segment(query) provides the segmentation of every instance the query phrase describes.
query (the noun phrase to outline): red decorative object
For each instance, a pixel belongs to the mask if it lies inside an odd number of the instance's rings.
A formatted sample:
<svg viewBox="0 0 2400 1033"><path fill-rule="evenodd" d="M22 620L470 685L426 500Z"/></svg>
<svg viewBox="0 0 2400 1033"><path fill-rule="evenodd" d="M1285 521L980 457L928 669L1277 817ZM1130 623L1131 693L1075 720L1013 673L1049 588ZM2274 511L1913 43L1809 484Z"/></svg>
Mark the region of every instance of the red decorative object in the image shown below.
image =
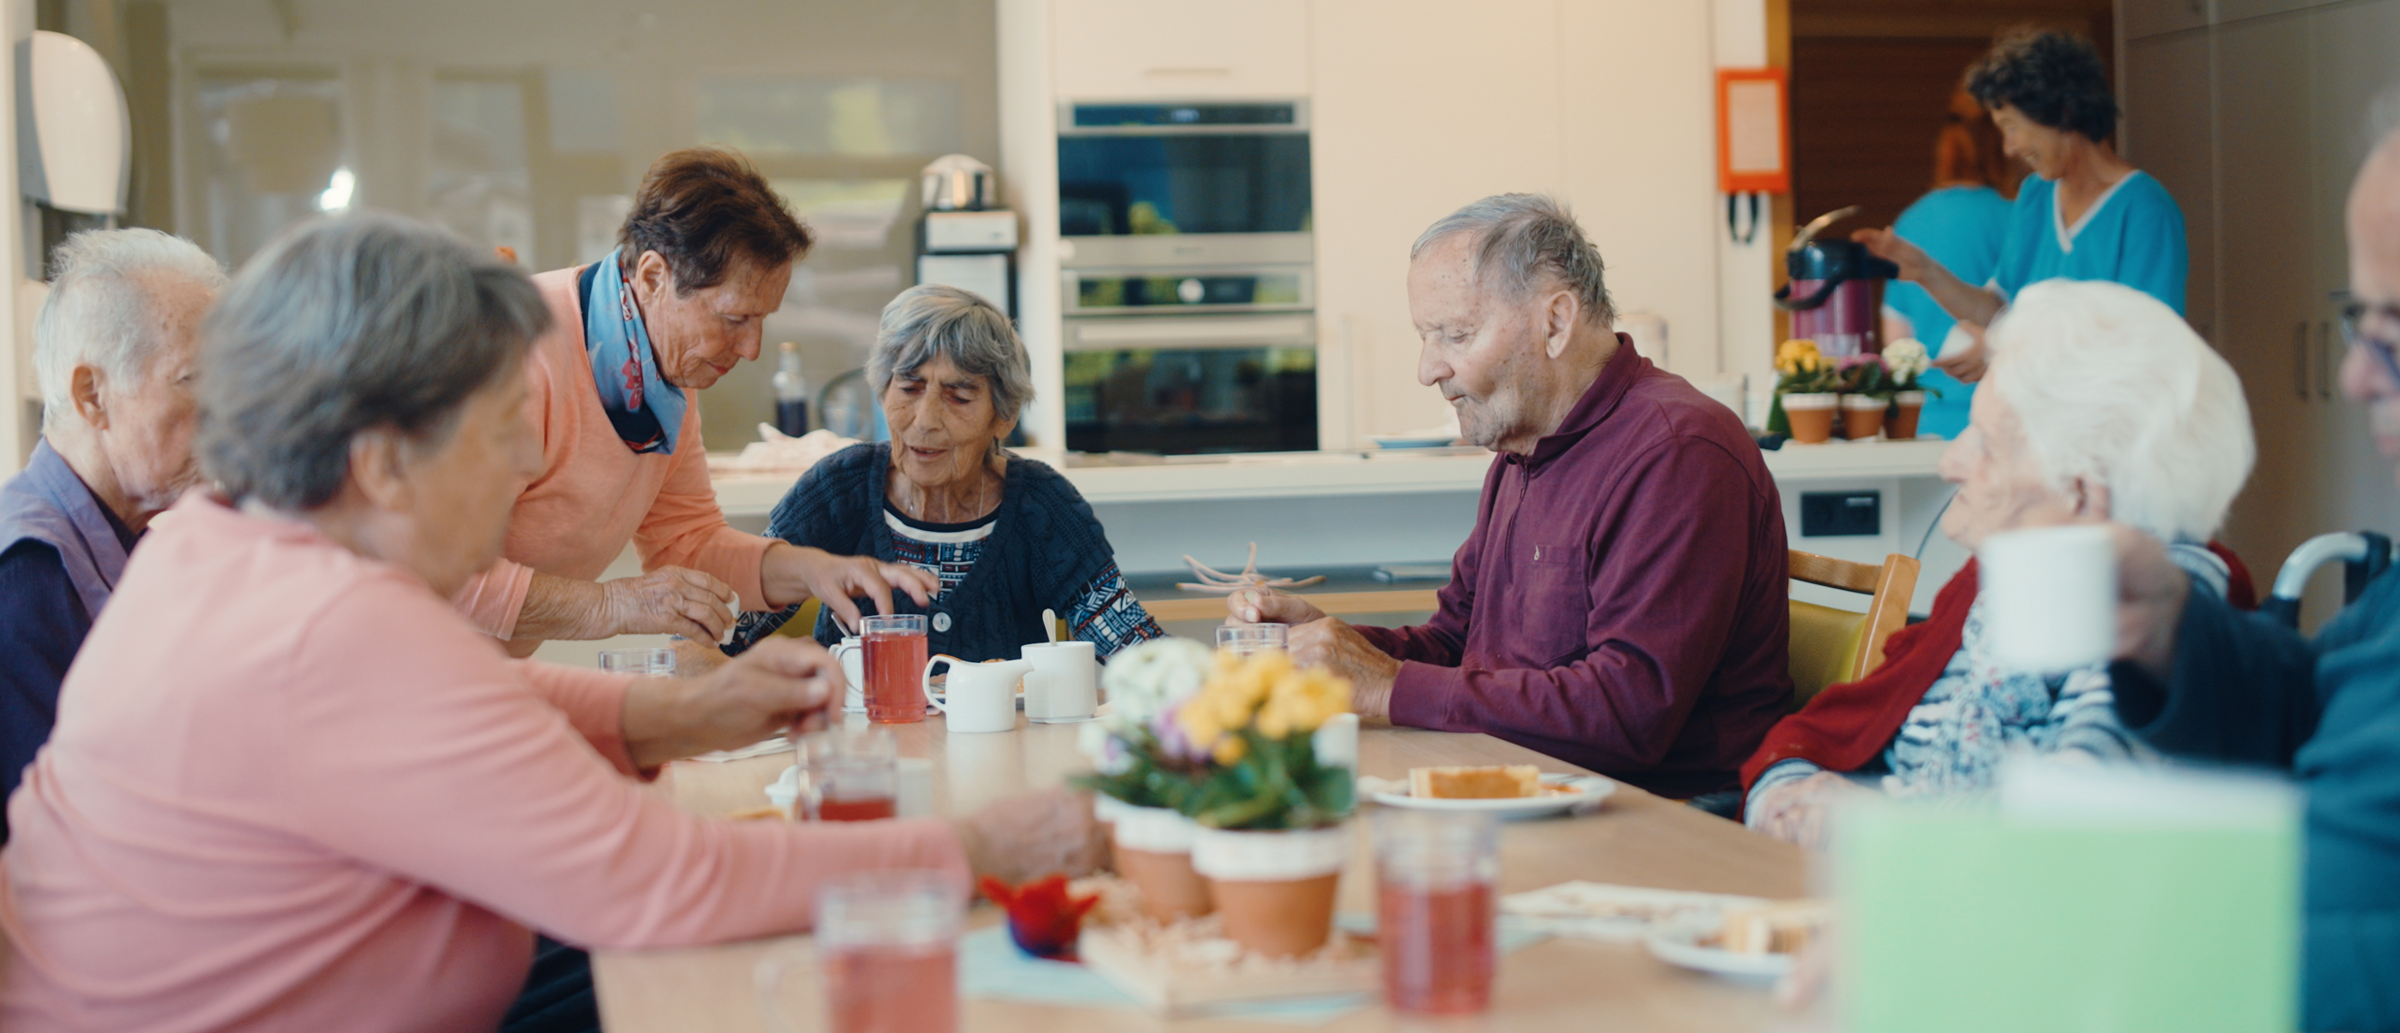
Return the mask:
<svg viewBox="0 0 2400 1033"><path fill-rule="evenodd" d="M1012 942L1034 957L1067 961L1076 960L1076 945L1083 917L1098 903L1098 895L1074 899L1068 891L1068 881L1064 875L1053 875L1012 888L991 875L983 877L978 885L982 895L1005 909Z"/></svg>

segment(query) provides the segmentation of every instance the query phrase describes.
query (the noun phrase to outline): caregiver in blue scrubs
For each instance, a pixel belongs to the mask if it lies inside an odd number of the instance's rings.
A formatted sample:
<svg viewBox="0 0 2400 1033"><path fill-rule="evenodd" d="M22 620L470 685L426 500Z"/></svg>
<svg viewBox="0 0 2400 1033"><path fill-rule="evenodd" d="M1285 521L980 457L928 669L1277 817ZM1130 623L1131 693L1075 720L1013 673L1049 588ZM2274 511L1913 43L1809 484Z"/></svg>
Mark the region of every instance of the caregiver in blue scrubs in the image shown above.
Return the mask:
<svg viewBox="0 0 2400 1033"><path fill-rule="evenodd" d="M2024 174L2004 153L2001 135L1982 105L1961 87L1952 96L1948 118L1936 142L1933 189L1902 211L1893 230L1928 253L1934 261L1968 283L1988 282L1998 265L2008 237L2013 197ZM1886 286L1883 303L1883 339L1888 342L1913 337L1939 350L1956 321L1918 283L1896 282ZM1918 423L1918 435L1954 439L1967 427L1974 384L1963 384L1940 369L1926 370L1918 383L1928 391Z"/></svg>
<svg viewBox="0 0 2400 1033"><path fill-rule="evenodd" d="M2047 279L2107 280L2134 287L2183 312L2187 261L2184 221L2175 201L2155 179L2125 163L2108 144L2119 113L2098 55L2087 40L2054 31L2025 31L2004 36L1967 74L1966 88L1993 116L2008 155L2029 164L2035 175L2023 183L2014 202L2000 260L1985 284L1969 283L1894 230L1861 230L1853 237L1901 269L1901 279L1920 285L1968 334L1963 347L1945 348L1937 366L1964 383L1981 379L1986 359L1980 332L2020 288Z"/></svg>

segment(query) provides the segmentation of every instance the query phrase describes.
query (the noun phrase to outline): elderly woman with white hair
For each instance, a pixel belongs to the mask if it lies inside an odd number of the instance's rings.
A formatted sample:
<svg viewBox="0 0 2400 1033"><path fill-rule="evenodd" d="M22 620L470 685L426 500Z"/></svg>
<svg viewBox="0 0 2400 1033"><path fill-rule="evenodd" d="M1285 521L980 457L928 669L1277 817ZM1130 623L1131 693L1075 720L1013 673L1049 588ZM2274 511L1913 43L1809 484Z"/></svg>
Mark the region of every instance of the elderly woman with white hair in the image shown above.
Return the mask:
<svg viewBox="0 0 2400 1033"><path fill-rule="evenodd" d="M2157 537L2200 589L2222 597L2228 585L2228 563L2206 545L2251 469L2255 451L2246 403L2233 370L2164 303L2120 284L2055 280L2027 287L1990 332L1995 359L1973 402L1969 427L1942 457L1941 474L1960 488L1941 521L1945 534L1969 549L2039 513L2119 522ZM1896 796L1939 796L1988 790L2001 760L2014 752L2074 753L2101 760L2137 759L2145 751L2118 721L2105 665L2050 676L2002 669L1991 656L1972 562L1938 594L1929 620L1893 635L1883 665L1860 682L1832 686L1778 724L1743 769L1750 826L1799 843L1821 845L1827 807L1841 795L1876 790Z"/></svg>
<svg viewBox="0 0 2400 1033"><path fill-rule="evenodd" d="M1068 620L1070 636L1094 643L1100 658L1164 633L1126 586L1102 527L1073 485L1046 465L1009 454L1002 446L1033 394L1027 353L1005 315L979 296L953 287L924 284L901 293L883 312L866 373L892 432L890 443L863 443L821 460L793 486L771 514L767 535L801 546L919 567L941 578L941 590L926 606L896 597L897 612L929 614L929 650L969 660L1015 659L1022 644L1047 640L1040 616L1048 608ZM728 651L737 653L785 624L798 612L795 606L778 613L744 615ZM843 633L828 609L813 630L820 643L834 644Z"/></svg>
<svg viewBox="0 0 2400 1033"><path fill-rule="evenodd" d="M151 229L86 231L68 238L55 252L51 285L35 324L35 366L43 397L43 434L24 470L0 488L0 795L12 791L52 728L64 675L125 570L130 552L154 516L167 509L198 476L192 455L195 330L226 278L222 266L191 242Z"/></svg>

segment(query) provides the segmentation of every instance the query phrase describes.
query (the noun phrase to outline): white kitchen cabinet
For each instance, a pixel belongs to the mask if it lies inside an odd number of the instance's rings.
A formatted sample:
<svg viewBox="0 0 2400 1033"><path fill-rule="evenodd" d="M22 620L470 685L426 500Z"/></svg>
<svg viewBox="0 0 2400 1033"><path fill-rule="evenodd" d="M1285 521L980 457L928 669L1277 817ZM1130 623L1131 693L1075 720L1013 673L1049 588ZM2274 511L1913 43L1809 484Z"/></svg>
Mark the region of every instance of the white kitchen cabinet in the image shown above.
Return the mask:
<svg viewBox="0 0 2400 1033"><path fill-rule="evenodd" d="M2213 3L2224 0L2119 0L2117 5L2121 35L2127 40L2136 40L2152 36L2204 27L2213 21Z"/></svg>
<svg viewBox="0 0 2400 1033"><path fill-rule="evenodd" d="M1434 0L1315 0L1313 42L1316 247L1327 423L1345 402L1357 433L1397 432L1436 424L1450 416L1437 391L1417 383L1419 343L1407 310L1408 247L1430 223L1478 197L1513 191L1554 193L1569 204L1604 256L1609 286L1620 310L1657 312L1668 320L1674 369L1699 378L1717 374L1717 218L1710 8L1704 0L1630 0L1562 5L1540 0L1490 0L1464 19L1455 4Z"/></svg>
<svg viewBox="0 0 2400 1033"><path fill-rule="evenodd" d="M1302 98L1310 92L1309 3L1299 0L1052 0L1053 85L1061 100L1263 98Z"/></svg>
<svg viewBox="0 0 2400 1033"><path fill-rule="evenodd" d="M2365 410L2341 397L2337 374L2344 355L2332 293L2348 281L2344 208L2351 181L2369 146L2367 108L2400 66L2400 0L2332 4L2278 0L2220 0L2215 23L2198 32L2130 40L2125 48L2126 154L2173 189L2194 232L2191 312L2243 379L2260 457L2222 535L2250 564L2264 586L2293 548L2311 535L2336 530L2390 530L2400 522L2400 487L2366 431ZM2312 625L2339 609L2339 578L2329 571L2312 585L2303 607ZM2201 276L2214 278L2214 318L2205 315ZM2213 220L2213 247L2202 253L2202 220Z"/></svg>

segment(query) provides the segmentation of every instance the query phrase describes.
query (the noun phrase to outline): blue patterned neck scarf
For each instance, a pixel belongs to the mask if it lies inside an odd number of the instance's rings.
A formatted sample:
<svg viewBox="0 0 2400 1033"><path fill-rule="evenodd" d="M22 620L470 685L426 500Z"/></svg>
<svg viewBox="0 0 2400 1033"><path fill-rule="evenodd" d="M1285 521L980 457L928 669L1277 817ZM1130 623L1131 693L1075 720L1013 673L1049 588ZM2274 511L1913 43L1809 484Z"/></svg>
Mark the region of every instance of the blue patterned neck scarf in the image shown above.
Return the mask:
<svg viewBox="0 0 2400 1033"><path fill-rule="evenodd" d="M601 403L619 437L636 453L661 452L671 455L685 414L686 398L682 390L666 382L657 367L654 351L622 267L619 250L585 270L580 279L588 357Z"/></svg>

